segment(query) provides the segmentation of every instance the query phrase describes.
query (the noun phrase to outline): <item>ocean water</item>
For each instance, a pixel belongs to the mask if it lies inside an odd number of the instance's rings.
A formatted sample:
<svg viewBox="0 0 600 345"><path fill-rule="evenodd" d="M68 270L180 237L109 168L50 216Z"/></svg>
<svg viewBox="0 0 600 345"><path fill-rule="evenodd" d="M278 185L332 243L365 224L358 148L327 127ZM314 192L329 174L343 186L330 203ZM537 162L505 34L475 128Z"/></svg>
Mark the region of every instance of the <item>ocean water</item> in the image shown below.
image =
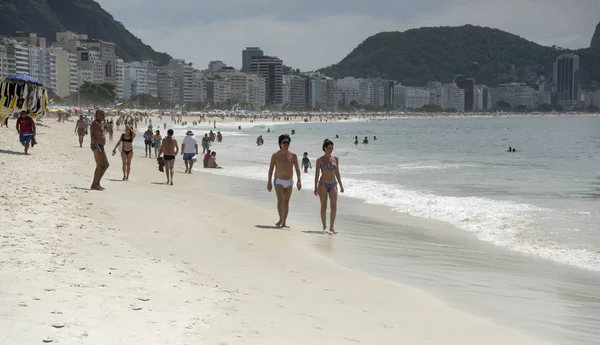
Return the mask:
<svg viewBox="0 0 600 345"><path fill-rule="evenodd" d="M562 344L597 344L600 337L600 135L600 117L578 116L385 119L328 123L248 122L217 124L225 140L212 146L223 169L197 169L205 174L213 191L251 200L273 208L274 196L264 191L270 155L277 150L277 136L295 129L291 149L300 155L307 150L312 162L322 154L321 143L326 137L334 141L346 192L340 200L337 228L342 234L334 238L307 233L308 242L321 253L348 267L427 290L450 304L513 328ZM304 191L293 194L292 220L307 223L319 230L318 203L312 193L314 171L303 175ZM213 127L205 123L198 126L173 126L179 138L190 128L199 137ZM371 143L354 145L353 136L369 137ZM257 148L255 141L259 134L265 138L265 145ZM516 147L516 153L505 152L509 146Z"/></svg>

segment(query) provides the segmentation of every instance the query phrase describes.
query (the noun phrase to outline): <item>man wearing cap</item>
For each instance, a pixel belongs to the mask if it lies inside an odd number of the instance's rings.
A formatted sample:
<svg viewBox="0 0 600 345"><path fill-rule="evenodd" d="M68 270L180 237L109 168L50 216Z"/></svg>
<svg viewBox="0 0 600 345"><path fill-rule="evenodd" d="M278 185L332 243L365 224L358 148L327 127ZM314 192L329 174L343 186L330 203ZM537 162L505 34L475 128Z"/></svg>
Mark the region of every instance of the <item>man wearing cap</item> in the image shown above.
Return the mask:
<svg viewBox="0 0 600 345"><path fill-rule="evenodd" d="M20 112L20 116L16 122L16 129L19 134L19 139L24 148L25 155L29 153L28 152L32 138L34 137L36 132L36 128L34 120L29 116L27 111L24 110Z"/></svg>
<svg viewBox="0 0 600 345"><path fill-rule="evenodd" d="M183 158L186 168L186 173L192 173L192 169L194 162L193 158L198 154L198 144L196 139L194 136L192 131L188 130L186 136L183 140L182 145L182 152Z"/></svg>

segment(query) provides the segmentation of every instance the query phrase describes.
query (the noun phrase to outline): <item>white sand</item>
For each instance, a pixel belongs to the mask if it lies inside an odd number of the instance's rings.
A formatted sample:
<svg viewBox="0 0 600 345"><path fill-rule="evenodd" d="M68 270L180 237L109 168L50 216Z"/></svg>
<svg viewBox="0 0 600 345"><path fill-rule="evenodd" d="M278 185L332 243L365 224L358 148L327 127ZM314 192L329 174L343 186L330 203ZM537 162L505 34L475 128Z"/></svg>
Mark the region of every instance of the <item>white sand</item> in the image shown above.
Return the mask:
<svg viewBox="0 0 600 345"><path fill-rule="evenodd" d="M269 225L275 222L274 211L261 209L250 204L206 193L200 176L182 174L182 162L178 157L174 187L158 185L166 179L156 168L154 160L140 158L140 152L135 152L130 182L120 182L122 175L119 155L110 158L111 166L103 183L105 192L88 191L94 166L87 136L83 150L78 147L73 123L59 124L47 118L48 127L38 127L38 145L26 156L7 153L22 151L11 121L11 129L0 128L0 167L4 179L0 186L0 345L36 344L46 340L62 344L275 344L474 344L548 344L450 308L423 292L341 268L310 252L297 241L303 225L297 224L289 231L260 228L254 225ZM107 143L107 151L111 151L114 143Z"/></svg>

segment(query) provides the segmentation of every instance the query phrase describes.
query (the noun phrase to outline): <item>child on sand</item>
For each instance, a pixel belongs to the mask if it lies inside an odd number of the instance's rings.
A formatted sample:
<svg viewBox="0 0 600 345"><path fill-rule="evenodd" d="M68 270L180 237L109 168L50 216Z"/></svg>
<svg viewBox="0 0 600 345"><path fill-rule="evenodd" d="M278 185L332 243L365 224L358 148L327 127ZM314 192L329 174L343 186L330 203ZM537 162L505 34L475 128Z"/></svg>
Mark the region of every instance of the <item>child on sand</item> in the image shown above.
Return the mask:
<svg viewBox="0 0 600 345"><path fill-rule="evenodd" d="M308 157L308 153L306 152L304 152L302 160L302 166L305 174L306 173L307 173L309 168L312 169L312 166L310 161Z"/></svg>

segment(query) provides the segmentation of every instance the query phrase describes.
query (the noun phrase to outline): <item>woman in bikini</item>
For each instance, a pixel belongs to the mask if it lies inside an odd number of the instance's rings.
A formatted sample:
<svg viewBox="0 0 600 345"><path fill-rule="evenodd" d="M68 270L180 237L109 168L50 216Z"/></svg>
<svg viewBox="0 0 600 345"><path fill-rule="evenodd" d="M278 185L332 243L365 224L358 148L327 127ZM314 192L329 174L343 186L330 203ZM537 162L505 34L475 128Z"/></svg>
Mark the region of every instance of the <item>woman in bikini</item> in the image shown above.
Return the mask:
<svg viewBox="0 0 600 345"><path fill-rule="evenodd" d="M155 134L153 137L153 143L155 154L155 155L158 159L158 153L160 149L160 147L162 143L162 137L159 130L157 130L156 129Z"/></svg>
<svg viewBox="0 0 600 345"><path fill-rule="evenodd" d="M122 158L123 181L127 181L129 177L133 155L133 141L136 136L135 132L131 126L127 125L125 129L125 133L122 134L113 151L113 157L116 153L116 151L119 146L122 142L121 158Z"/></svg>
<svg viewBox="0 0 600 345"><path fill-rule="evenodd" d="M323 228L323 233L326 233L326 223L327 201L330 200L330 205L331 209L330 216L330 225L329 232L336 234L335 227L334 228L337 210L338 189L337 186L339 182L340 192L344 193L344 190L340 176L339 169L339 161L338 157L333 156L332 153L334 146L333 142L327 139L323 142L322 150L326 153L316 161L314 194L320 198L321 206L320 212Z"/></svg>

